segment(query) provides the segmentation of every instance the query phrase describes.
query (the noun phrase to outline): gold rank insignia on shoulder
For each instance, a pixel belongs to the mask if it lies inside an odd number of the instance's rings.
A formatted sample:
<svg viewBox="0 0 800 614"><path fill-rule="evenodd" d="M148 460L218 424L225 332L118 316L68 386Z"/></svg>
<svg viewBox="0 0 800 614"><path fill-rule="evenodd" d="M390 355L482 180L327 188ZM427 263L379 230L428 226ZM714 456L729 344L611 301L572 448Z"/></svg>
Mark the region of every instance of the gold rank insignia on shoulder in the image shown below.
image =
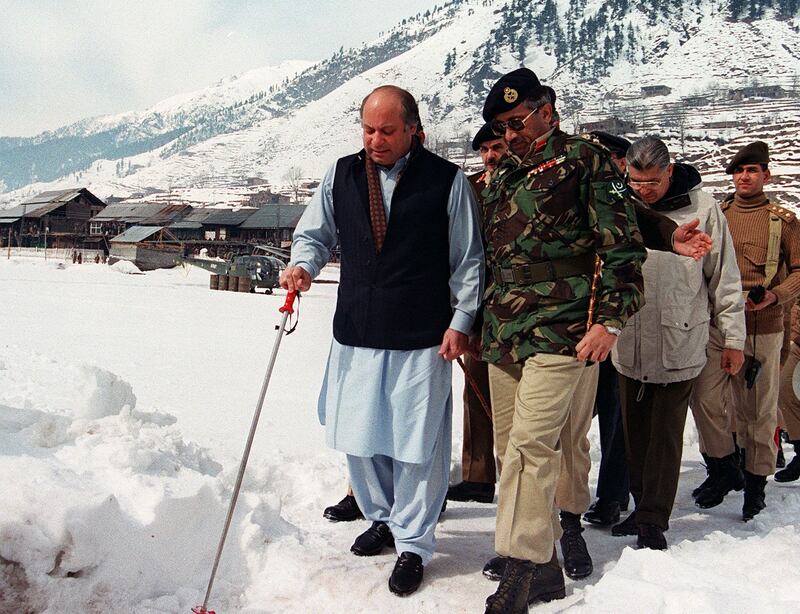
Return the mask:
<svg viewBox="0 0 800 614"><path fill-rule="evenodd" d="M787 222L792 222L797 216L791 211L785 208L775 204L771 204L766 208L770 211L783 219Z"/></svg>
<svg viewBox="0 0 800 614"><path fill-rule="evenodd" d="M527 176L530 177L536 175L549 169L560 164L566 160L566 155L562 155L555 158L548 160L530 170Z"/></svg>
<svg viewBox="0 0 800 614"><path fill-rule="evenodd" d="M518 98L518 91L510 87L506 87L504 90L504 100L508 103L514 103Z"/></svg>

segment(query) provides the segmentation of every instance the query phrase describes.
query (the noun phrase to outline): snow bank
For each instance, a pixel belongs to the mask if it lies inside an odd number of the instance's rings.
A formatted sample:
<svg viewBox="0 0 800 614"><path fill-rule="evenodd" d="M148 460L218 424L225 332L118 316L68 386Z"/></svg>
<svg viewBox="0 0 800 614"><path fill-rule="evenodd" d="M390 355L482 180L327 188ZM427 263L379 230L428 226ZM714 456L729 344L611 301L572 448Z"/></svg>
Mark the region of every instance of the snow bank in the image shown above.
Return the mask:
<svg viewBox="0 0 800 614"><path fill-rule="evenodd" d="M741 540L718 530L697 542L684 541L665 552L659 551L625 549L616 565L595 586L586 587L583 603L574 608L574 612L611 613L632 611L649 612L702 612L706 613L753 612L800 612L800 534L791 528L776 528L763 536L755 535ZM782 561L779 574L775 563Z"/></svg>
<svg viewBox="0 0 800 614"><path fill-rule="evenodd" d="M132 262L127 260L120 260L111 265L111 269L119 273L136 275L137 274L143 274L141 270Z"/></svg>
<svg viewBox="0 0 800 614"><path fill-rule="evenodd" d="M201 602L230 494L231 477L199 445L184 441L169 414L136 410L136 397L130 385L112 373L96 367L57 361L13 347L0 348L0 467L4 493L0 521L0 612L187 612L190 606ZM225 596L247 582L249 562L259 567L264 543L296 531L280 518L280 504L263 478L257 485L261 494L245 493L235 519L219 575L217 602L237 603L238 596ZM261 548L245 557L241 551L257 540Z"/></svg>

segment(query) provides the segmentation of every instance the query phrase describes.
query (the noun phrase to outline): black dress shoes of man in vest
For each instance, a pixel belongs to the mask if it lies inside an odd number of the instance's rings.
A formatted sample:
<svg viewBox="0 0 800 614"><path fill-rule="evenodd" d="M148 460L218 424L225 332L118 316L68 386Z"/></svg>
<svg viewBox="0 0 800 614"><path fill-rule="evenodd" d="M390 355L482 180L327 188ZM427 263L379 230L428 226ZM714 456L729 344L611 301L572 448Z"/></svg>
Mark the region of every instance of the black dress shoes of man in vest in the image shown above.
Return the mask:
<svg viewBox="0 0 800 614"><path fill-rule="evenodd" d="M376 521L372 523L371 527L357 537L351 547L351 552L359 556L372 556L380 554L385 547L392 547L395 543L391 532L389 528L385 523Z"/></svg>
<svg viewBox="0 0 800 614"><path fill-rule="evenodd" d="M390 591L396 595L401 596L406 596L416 591L422 581L424 568L421 557L418 554L410 552L402 552L396 562L388 583Z"/></svg>
<svg viewBox="0 0 800 614"><path fill-rule="evenodd" d="M346 522L364 518L353 495L346 495L341 501L334 505L324 508L323 517L333 522Z"/></svg>

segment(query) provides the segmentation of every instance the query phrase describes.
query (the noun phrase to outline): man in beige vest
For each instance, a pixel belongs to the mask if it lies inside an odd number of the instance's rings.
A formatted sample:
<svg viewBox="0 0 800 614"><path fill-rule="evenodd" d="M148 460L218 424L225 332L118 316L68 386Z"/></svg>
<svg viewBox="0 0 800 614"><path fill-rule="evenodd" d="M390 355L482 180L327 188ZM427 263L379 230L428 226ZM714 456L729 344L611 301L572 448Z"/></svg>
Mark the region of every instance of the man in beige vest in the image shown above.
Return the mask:
<svg viewBox="0 0 800 614"><path fill-rule="evenodd" d="M718 332L712 326L707 366L696 383L692 407L700 438L701 451L707 456L709 479L695 491L697 505L704 509L719 505L730 490L745 490L742 512L743 521L750 520L766 506L764 490L767 476L774 472L776 453L774 434L776 429L781 346L783 339L783 308L792 304L800 294L800 225L792 212L772 202L764 195L763 186L770 178L768 145L758 141L741 148L725 170L733 176L735 194L724 201L722 205L734 243L744 291L747 295L746 308L747 337L745 347L746 363L737 375L728 376L716 368L722 348ZM737 441L743 456L743 477L729 428L731 418L735 418Z"/></svg>

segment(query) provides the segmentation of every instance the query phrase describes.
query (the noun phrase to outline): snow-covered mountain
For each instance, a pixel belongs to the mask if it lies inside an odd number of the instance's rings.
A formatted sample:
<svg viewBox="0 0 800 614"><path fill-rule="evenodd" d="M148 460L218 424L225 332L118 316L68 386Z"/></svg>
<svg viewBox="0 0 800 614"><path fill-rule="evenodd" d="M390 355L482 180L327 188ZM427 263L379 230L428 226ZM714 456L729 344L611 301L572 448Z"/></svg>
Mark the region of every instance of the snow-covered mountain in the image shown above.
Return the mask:
<svg viewBox="0 0 800 614"><path fill-rule="evenodd" d="M201 92L169 99L144 112L90 120L30 139L0 139L0 180L14 190L0 196L0 202L13 203L32 192L80 183L102 197L171 190L192 202L218 202L240 198L237 188L254 175L280 184L288 168L299 167L308 177L320 177L332 161L359 148L358 107L365 93L379 84L390 82L408 88L419 99L429 145L462 162L473 158L465 144L482 122L479 111L488 88L501 73L525 64L556 89L563 128L574 132L586 121L615 116L635 123L633 134L660 133L678 156L697 163L713 185L726 185L719 165L736 147L750 139L763 138L772 144L775 171L788 198L800 200L800 166L797 131L800 126L800 0L657 0L634 2L623 0L454 0L401 22L374 41L338 53L312 66L297 64L274 69L274 78L230 79ZM644 98L642 86L666 85L670 93ZM758 84L776 86L769 94L731 92Z"/></svg>

